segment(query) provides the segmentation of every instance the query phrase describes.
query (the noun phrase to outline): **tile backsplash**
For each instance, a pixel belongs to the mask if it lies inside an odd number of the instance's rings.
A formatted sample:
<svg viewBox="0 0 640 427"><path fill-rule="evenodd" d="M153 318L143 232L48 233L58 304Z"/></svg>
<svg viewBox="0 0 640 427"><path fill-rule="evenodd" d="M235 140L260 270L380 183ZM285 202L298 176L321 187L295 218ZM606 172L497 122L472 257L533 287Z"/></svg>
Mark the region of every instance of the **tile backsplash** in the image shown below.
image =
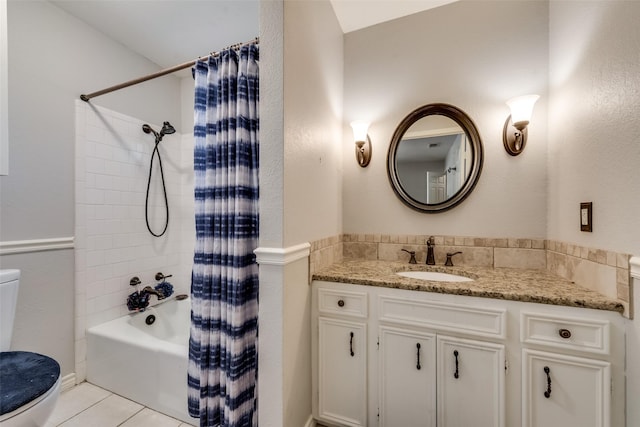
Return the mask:
<svg viewBox="0 0 640 427"><path fill-rule="evenodd" d="M436 265L444 264L447 252L462 251L454 259L455 265L494 268L514 268L546 270L614 299L621 301L625 306L625 310L629 313L630 289L630 270L629 265L630 255L550 240L530 238L483 238L459 236L434 236ZM351 234L343 234L311 242L310 269L311 274L336 262L359 259L408 262L410 256L401 249L415 251L418 263L424 263L426 258L426 241L430 236L426 235Z"/></svg>

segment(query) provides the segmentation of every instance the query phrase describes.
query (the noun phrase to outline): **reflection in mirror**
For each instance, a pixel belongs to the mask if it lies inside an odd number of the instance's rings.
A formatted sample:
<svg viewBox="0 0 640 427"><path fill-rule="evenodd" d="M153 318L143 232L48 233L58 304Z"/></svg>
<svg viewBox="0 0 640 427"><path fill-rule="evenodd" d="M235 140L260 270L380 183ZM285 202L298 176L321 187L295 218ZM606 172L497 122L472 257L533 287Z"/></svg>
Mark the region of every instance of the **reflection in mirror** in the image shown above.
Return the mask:
<svg viewBox="0 0 640 427"><path fill-rule="evenodd" d="M463 112L455 107L445 104L430 104L416 110L406 117L397 128L391 143L388 156L388 172L394 190L401 200L414 209L427 212L435 212L449 209L462 201L475 185L482 166L482 147L478 132L470 118Z"/></svg>
<svg viewBox="0 0 640 427"><path fill-rule="evenodd" d="M455 195L462 187L470 173L471 153L465 132L457 123L447 117L434 115L423 118L415 122L404 134L396 152L396 166L400 183L407 193L418 202L429 204L441 203Z"/></svg>

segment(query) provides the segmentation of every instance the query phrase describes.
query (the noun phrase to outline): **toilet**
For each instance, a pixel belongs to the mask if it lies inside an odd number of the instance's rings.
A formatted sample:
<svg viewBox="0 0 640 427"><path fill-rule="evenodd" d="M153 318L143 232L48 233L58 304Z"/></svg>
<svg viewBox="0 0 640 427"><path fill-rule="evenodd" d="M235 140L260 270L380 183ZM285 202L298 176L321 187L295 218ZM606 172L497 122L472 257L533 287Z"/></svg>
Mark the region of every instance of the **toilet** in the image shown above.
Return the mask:
<svg viewBox="0 0 640 427"><path fill-rule="evenodd" d="M6 270L0 270L0 427L39 427L44 426L55 407L59 394L61 381L59 364L50 357L36 353L23 351L9 351L16 308L20 275L20 270Z"/></svg>

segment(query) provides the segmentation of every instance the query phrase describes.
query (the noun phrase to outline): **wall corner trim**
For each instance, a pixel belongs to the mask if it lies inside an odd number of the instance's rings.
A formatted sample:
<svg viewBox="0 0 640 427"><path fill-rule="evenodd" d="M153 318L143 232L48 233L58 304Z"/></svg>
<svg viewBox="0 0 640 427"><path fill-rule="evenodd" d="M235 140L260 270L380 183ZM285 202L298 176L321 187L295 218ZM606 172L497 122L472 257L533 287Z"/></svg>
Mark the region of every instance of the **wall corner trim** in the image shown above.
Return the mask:
<svg viewBox="0 0 640 427"><path fill-rule="evenodd" d="M60 238L42 239L0 242L0 255L4 255L24 253L47 251L55 250L70 249L74 249L74 237L62 237Z"/></svg>
<svg viewBox="0 0 640 427"><path fill-rule="evenodd" d="M257 263L263 265L285 265L306 257L310 256L310 249L311 245L308 243L303 243L298 245L292 246L285 248L276 248L260 247L255 250L256 258Z"/></svg>
<svg viewBox="0 0 640 427"><path fill-rule="evenodd" d="M640 257L631 257L630 262L629 260L630 266L630 270L631 276L632 276L637 279L640 280Z"/></svg>

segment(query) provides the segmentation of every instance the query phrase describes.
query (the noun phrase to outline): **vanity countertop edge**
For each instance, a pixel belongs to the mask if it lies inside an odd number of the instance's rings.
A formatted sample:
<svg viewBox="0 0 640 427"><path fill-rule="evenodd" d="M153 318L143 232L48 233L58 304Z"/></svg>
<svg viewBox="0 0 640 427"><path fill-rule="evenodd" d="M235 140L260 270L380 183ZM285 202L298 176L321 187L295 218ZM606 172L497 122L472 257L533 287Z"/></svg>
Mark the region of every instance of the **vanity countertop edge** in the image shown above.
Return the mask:
<svg viewBox="0 0 640 427"><path fill-rule="evenodd" d="M433 266L385 261L361 261L342 261L312 274L312 279L318 281L336 282L438 293L479 297L594 309L612 311L622 314L624 310L623 303L543 270L533 270L506 268L456 267ZM441 272L469 277L474 280L469 282L446 282L421 280L403 277L395 274L399 271L415 271Z"/></svg>

